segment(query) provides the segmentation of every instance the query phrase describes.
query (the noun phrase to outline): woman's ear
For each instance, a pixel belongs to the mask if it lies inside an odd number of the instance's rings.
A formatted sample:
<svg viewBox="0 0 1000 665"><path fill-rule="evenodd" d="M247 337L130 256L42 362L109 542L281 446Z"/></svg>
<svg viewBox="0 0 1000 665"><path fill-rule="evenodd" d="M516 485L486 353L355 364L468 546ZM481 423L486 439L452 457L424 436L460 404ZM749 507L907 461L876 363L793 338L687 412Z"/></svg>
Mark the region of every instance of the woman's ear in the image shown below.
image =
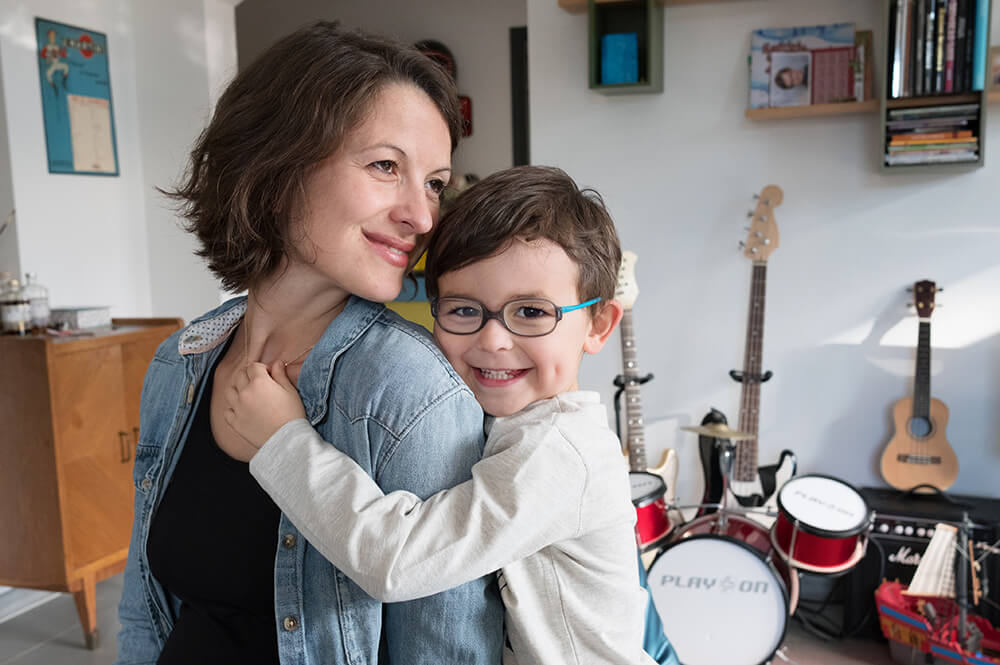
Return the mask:
<svg viewBox="0 0 1000 665"><path fill-rule="evenodd" d="M583 351L590 354L597 354L603 347L623 316L623 305L618 301L613 299L599 304L600 309L592 318L589 332L584 343Z"/></svg>

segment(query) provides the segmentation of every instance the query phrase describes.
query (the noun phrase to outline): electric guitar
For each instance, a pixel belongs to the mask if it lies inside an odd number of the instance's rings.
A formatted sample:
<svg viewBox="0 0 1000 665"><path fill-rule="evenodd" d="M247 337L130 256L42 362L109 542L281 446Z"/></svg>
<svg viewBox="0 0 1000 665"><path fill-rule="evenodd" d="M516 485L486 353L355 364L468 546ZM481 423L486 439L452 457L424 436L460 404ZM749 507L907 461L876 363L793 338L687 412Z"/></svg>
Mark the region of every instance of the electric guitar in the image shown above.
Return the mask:
<svg viewBox="0 0 1000 665"><path fill-rule="evenodd" d="M887 483L896 489L924 491L947 490L954 482L958 473L958 460L944 435L950 411L941 400L930 397L930 319L935 307L935 295L938 290L934 282L925 280L914 283L914 301L919 319L919 329L913 397L902 398L896 402L892 413L896 429L881 458L881 472Z"/></svg>
<svg viewBox="0 0 1000 665"><path fill-rule="evenodd" d="M626 432L624 453L627 457L630 471L640 471L653 473L661 477L667 486L664 501L668 506L674 503L678 470L678 458L673 448L665 450L658 467L647 467L644 428L643 424L636 342L632 317L632 309L639 292L634 273L637 254L624 250L616 288L615 298L622 304L624 311L620 326L620 332L623 362L624 392L626 407Z"/></svg>
<svg viewBox="0 0 1000 665"><path fill-rule="evenodd" d="M783 194L779 187L771 185L761 191L755 211L751 215L751 224L747 238L744 242L744 255L753 261L743 372L730 372L731 376L742 383L739 431L756 435L752 439L736 441L725 503L729 505L734 501L745 507L766 507L769 513L776 513L776 490L796 473L796 459L794 453L783 449L776 464L758 467L758 444L760 385L772 375L762 371L763 332L766 286L767 260L779 244L779 235L773 209L782 202ZM715 502L722 496L722 480L717 457L709 467L705 467L706 478L711 477L711 482L706 482L706 497ZM711 422L726 421L723 415L713 410L705 419ZM751 513L754 519L768 526L775 518Z"/></svg>

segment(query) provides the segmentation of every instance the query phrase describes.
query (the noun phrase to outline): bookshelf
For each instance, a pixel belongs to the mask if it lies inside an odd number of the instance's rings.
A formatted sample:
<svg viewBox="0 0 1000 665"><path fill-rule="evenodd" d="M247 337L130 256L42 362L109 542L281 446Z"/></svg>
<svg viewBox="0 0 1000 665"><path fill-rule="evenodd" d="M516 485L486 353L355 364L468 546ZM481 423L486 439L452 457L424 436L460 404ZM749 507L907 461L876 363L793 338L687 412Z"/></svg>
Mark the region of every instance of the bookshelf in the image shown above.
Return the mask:
<svg viewBox="0 0 1000 665"><path fill-rule="evenodd" d="M661 7L665 7L704 4L717 4L726 2L741 1L743 0L656 0L656 4ZM558 6L569 13L584 13L588 11L588 0L558 0ZM596 4L609 4L609 5L626 3L631 0L595 0Z"/></svg>
<svg viewBox="0 0 1000 665"><path fill-rule="evenodd" d="M900 96L892 97L893 27L898 20L896 0L883 0L883 42L887 56L880 79L879 112L880 140L879 145L879 160L880 170L885 173L959 173L976 169L984 165L987 105L994 101L995 93L991 94L985 90L947 94ZM976 110L960 112L974 117L961 129L970 129L977 140L976 148L977 158L969 161L934 163L886 164L890 134L889 121L901 119L900 113L908 109L919 115L920 111L932 112L937 106L944 116L943 107L954 107L960 105L970 106ZM904 45L901 52L907 52L909 60L901 68L900 79L905 80L907 69L919 65L916 55L920 41L913 45ZM992 0L987 0L985 17L987 48L982 57L987 58L989 50L989 28L991 24ZM918 85L915 72L911 77L912 86L915 90ZM911 17L906 25L913 27L917 20ZM965 4L975 10L975 0ZM915 27L910 34L918 34ZM934 73L931 69L929 76L933 79ZM941 126L946 132L951 127ZM924 71L917 68L914 72Z"/></svg>
<svg viewBox="0 0 1000 665"><path fill-rule="evenodd" d="M663 9L656 0L617 0L613 2L591 0L587 3L588 17L588 32L589 88L603 94L611 95L645 93L660 93L663 89L663 32L664 28ZM637 52L637 80L633 82L603 82L602 52L605 38L620 37L631 36Z"/></svg>
<svg viewBox="0 0 1000 665"><path fill-rule="evenodd" d="M815 104L804 106L797 106L774 108L761 108L745 109L745 117L754 121L783 120L793 118L825 116L865 113L873 113L879 110L879 101L874 99L857 102L849 102L825 104Z"/></svg>

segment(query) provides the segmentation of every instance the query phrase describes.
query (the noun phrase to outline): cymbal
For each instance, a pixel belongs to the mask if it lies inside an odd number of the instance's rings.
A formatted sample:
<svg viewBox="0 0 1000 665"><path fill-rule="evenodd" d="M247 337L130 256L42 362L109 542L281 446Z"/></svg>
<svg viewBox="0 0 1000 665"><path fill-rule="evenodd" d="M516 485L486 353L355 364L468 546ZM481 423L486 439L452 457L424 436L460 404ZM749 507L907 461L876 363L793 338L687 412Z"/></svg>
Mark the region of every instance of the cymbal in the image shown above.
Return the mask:
<svg viewBox="0 0 1000 665"><path fill-rule="evenodd" d="M715 438L735 440L746 440L755 439L757 435L746 432L741 432L730 429L726 424L718 423L712 423L712 424L696 426L686 426L680 427L680 429Z"/></svg>

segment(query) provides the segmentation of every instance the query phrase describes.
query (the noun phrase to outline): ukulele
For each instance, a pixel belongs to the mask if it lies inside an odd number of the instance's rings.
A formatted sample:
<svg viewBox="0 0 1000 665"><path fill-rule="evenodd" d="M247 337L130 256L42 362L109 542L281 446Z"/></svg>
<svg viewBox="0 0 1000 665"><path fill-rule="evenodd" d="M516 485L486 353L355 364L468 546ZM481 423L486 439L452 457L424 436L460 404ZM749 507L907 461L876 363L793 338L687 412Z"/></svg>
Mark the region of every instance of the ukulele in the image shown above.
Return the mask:
<svg viewBox="0 0 1000 665"><path fill-rule="evenodd" d="M751 224L747 238L744 242L744 255L753 262L743 372L730 372L731 376L742 383L739 431L755 434L753 439L736 441L730 479L725 503L731 504L733 499L743 507L767 507L769 513L776 513L776 490L796 473L796 457L790 450L783 450L776 464L758 467L758 443L760 387L772 374L762 372L763 329L766 289L767 260L779 244L779 236L773 209L782 202L783 194L779 187L771 185L764 188L757 197L758 201L755 211L751 215ZM717 460L712 463L715 479L705 496L722 496L721 477ZM769 525L775 518L753 514L755 520ZM711 469L705 469L707 477Z"/></svg>
<svg viewBox="0 0 1000 665"><path fill-rule="evenodd" d="M661 499L665 507L673 504L676 493L676 481L678 473L678 460L674 449L664 450L659 466L651 468L647 466L637 354L637 348L632 317L632 309L639 292L633 271L638 258L632 251L624 251L614 298L622 304L624 310L620 328L623 363L624 392L626 407L626 431L624 451L628 461L634 492L643 472L651 473L659 477L665 485ZM664 522L659 530L666 529L666 533L658 533L648 542L639 542L640 547L646 547L668 533L671 527ZM646 506L637 506L641 526L644 522ZM648 482L642 482L643 486L648 487ZM665 511L662 519L666 521Z"/></svg>
<svg viewBox="0 0 1000 665"><path fill-rule="evenodd" d="M888 484L897 489L922 491L947 490L954 482L958 473L958 459L944 436L949 414L948 409L943 402L930 396L930 321L935 305L936 284L925 279L913 285L914 302L919 319L919 328L913 398L907 396L897 401L893 410L895 432L881 457L881 473Z"/></svg>

